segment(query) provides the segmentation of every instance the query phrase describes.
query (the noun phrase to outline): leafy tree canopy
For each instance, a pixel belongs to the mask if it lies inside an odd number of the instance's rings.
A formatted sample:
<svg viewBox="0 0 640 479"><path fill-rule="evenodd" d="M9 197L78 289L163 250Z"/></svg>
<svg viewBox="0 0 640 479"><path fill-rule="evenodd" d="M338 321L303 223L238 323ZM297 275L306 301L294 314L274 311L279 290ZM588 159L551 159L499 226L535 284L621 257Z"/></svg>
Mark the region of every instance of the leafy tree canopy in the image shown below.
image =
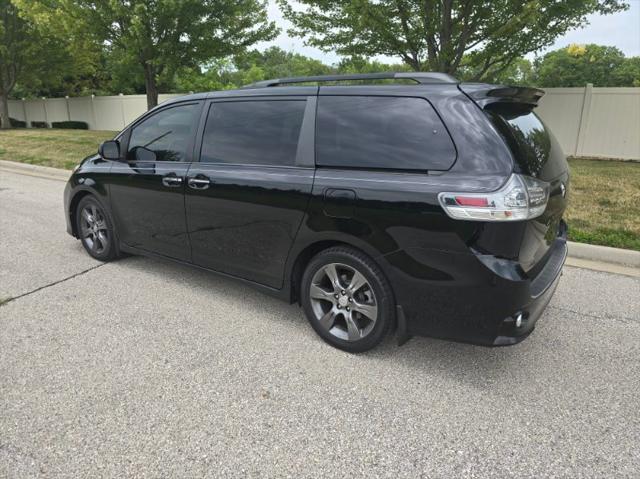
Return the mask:
<svg viewBox="0 0 640 479"><path fill-rule="evenodd" d="M181 70L175 75L174 91L198 91L217 90L235 88L258 81L273 78L325 75L339 73L367 73L387 71L409 71L408 67L403 64L396 64L392 65L359 57L344 59L337 65L327 65L318 60L313 59L297 53L288 52L276 46L272 46L264 51L251 50L226 60L211 63L202 68L190 68Z"/></svg>
<svg viewBox="0 0 640 479"><path fill-rule="evenodd" d="M33 92L40 93L53 91L60 94L59 89L64 90L63 84L72 84L87 76L91 76L94 72L91 67L93 52L51 28L51 25L40 18L29 18L27 10L22 8L23 2L8 0L0 0L0 127L9 128L8 107L8 97L16 93Z"/></svg>
<svg viewBox="0 0 640 479"><path fill-rule="evenodd" d="M201 64L241 52L260 41L272 39L277 33L276 25L267 19L266 0L38 0L41 9L53 16L76 38L92 38L105 49L108 55L117 57L121 65L136 65L133 74L142 74L149 108L156 106L160 87L164 89L180 68L194 68Z"/></svg>
<svg viewBox="0 0 640 479"><path fill-rule="evenodd" d="M321 62L296 53L287 52L278 47L273 46L262 52L255 50L247 51L233 57L212 62L200 67L183 68L176 72L174 79L174 90L179 91L203 91L236 88L254 82L270 78L293 76L303 76L327 74L336 71L331 67L326 65Z"/></svg>
<svg viewBox="0 0 640 479"><path fill-rule="evenodd" d="M474 79L482 79L497 75L520 57L549 45L557 38L569 30L585 24L590 13L609 14L629 7L623 0L344 0L278 0L286 18L292 22L291 34L305 38L307 44L347 56L365 56L386 55L399 57L414 70L429 70L455 74L463 67L474 73Z"/></svg>
<svg viewBox="0 0 640 479"><path fill-rule="evenodd" d="M533 86L535 83L535 72L531 61L525 58L516 58L507 66L494 71L487 72L484 76L482 80L489 83L525 86ZM472 81L478 78L478 67L474 68L463 63L456 75L462 81Z"/></svg>
<svg viewBox="0 0 640 479"><path fill-rule="evenodd" d="M332 68L322 63L321 61L312 59L300 54L284 51L283 49L274 46L267 49L263 52L255 50L237 56L234 63L238 70L248 70L254 66L260 68L264 74L262 79L298 76L307 76L327 74L332 73Z"/></svg>
<svg viewBox="0 0 640 479"><path fill-rule="evenodd" d="M338 65L337 69L339 73L373 73L389 71L411 71L410 67L403 63L395 64L388 64L375 60L369 60L363 57L354 56L354 57L343 59Z"/></svg>
<svg viewBox="0 0 640 479"><path fill-rule="evenodd" d="M565 48L550 52L535 61L536 76L535 80L538 85L544 87L568 87L583 86L587 83L602 87L607 86L640 86L640 57L626 58L620 50L614 47L591 44L585 45L572 44Z"/></svg>

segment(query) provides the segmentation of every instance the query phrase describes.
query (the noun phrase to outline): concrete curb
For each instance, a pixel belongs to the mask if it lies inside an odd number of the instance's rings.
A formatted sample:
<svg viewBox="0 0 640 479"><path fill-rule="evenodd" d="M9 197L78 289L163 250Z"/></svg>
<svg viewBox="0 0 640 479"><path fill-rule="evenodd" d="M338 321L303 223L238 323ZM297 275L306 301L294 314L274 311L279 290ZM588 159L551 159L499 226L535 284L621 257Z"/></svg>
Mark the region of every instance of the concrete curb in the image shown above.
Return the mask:
<svg viewBox="0 0 640 479"><path fill-rule="evenodd" d="M568 255L567 264L572 266L640 277L640 252L609 247L572 242L568 242ZM5 171L20 174L63 181L68 181L71 171L35 165L0 160L0 171Z"/></svg>
<svg viewBox="0 0 640 479"><path fill-rule="evenodd" d="M610 273L618 275L623 275L636 278L640 278L640 268L625 266L614 263L607 263L599 261L593 261L584 259L569 257L566 258L565 266L575 267L578 268Z"/></svg>
<svg viewBox="0 0 640 479"><path fill-rule="evenodd" d="M68 181L72 171L36 165L0 160L0 170L21 174L63 181Z"/></svg>
<svg viewBox="0 0 640 479"><path fill-rule="evenodd" d="M636 251L622 249L603 246L571 242L568 242L568 255L573 258L592 261L617 264L630 267L640 268L640 252Z"/></svg>
<svg viewBox="0 0 640 479"><path fill-rule="evenodd" d="M567 159L574 160L584 160L607 161L614 161L625 162L640 163L640 158L622 158L612 157L590 156L574 156L572 155L567 157Z"/></svg>

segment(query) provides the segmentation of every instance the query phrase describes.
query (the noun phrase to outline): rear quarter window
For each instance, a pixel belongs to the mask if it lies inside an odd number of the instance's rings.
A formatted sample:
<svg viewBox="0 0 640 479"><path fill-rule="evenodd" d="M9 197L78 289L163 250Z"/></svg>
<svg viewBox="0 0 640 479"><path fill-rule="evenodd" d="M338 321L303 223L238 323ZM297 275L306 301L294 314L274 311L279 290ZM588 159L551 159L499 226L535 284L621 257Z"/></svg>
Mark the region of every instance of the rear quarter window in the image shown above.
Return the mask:
<svg viewBox="0 0 640 479"><path fill-rule="evenodd" d="M421 98L350 96L319 96L316 128L316 163L321 166L380 169L411 170L445 170L451 167L456 157L455 147L444 125L429 102Z"/></svg>

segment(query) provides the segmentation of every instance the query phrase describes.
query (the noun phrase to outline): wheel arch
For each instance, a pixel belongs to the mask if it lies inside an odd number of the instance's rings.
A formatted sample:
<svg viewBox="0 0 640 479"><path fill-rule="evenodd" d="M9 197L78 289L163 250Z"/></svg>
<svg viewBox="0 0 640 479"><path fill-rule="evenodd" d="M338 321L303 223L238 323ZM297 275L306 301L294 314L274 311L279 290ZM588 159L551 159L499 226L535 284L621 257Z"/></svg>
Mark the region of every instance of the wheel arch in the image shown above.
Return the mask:
<svg viewBox="0 0 640 479"><path fill-rule="evenodd" d="M85 189L81 189L76 192L71 199L69 205L69 210L66 212L69 216L73 235L75 238L79 238L79 234L78 229L76 218L76 213L78 205L84 197L92 195L97 197L91 190Z"/></svg>
<svg viewBox="0 0 640 479"><path fill-rule="evenodd" d="M73 193L69 202L69 207L67 213L69 217L73 235L74 237L79 238L78 234L76 220L76 211L78 205L82 199L88 196L93 196L102 207L107 215L109 215L111 221L115 229L115 224L113 221L113 216L109 207L108 199L97 189L86 187L78 187Z"/></svg>
<svg viewBox="0 0 640 479"><path fill-rule="evenodd" d="M300 297L299 290L301 279L307 264L315 255L324 250L336 246L352 246L347 243L336 240L322 240L311 243L298 252L291 266L289 276L290 296L289 300L291 303L296 302L300 303Z"/></svg>
<svg viewBox="0 0 640 479"><path fill-rule="evenodd" d="M312 258L321 251L338 246L350 247L363 253L370 257L380 268L387 279L394 295L393 286L390 281L384 264L380 261L383 256L369 245L364 244L356 239L342 237L338 238L322 238L311 242L300 248L292 255L293 259L290 264L287 283L289 291L288 298L290 303L296 302L300 305L300 297L299 290L302 276L307 265Z"/></svg>

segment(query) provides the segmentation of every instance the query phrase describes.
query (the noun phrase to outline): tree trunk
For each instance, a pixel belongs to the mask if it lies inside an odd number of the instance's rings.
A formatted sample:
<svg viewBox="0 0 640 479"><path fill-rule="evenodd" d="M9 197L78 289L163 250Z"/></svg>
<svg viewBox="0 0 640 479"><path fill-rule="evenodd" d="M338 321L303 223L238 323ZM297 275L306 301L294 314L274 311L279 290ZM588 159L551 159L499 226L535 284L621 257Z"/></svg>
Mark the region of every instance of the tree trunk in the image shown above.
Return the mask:
<svg viewBox="0 0 640 479"><path fill-rule="evenodd" d="M158 90L156 80L156 74L155 69L152 65L148 63L144 63L145 86L147 99L147 106L149 110L157 106L158 102Z"/></svg>
<svg viewBox="0 0 640 479"><path fill-rule="evenodd" d="M439 71L445 73L451 74L452 52L453 48L451 44L452 26L452 0L443 0L442 5L442 14L439 43L440 44L439 59Z"/></svg>
<svg viewBox="0 0 640 479"><path fill-rule="evenodd" d="M3 91L0 94L0 129L7 129L11 127L9 116L8 105L8 93Z"/></svg>

